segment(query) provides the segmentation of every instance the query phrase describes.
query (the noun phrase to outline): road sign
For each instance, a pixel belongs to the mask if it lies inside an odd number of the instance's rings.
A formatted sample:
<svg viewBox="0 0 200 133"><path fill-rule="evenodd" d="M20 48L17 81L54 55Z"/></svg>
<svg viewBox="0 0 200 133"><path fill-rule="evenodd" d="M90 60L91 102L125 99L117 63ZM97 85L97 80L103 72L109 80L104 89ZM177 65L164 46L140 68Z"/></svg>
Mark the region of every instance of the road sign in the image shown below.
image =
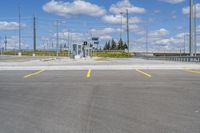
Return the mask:
<svg viewBox="0 0 200 133"><path fill-rule="evenodd" d="M92 37L92 41L99 41L99 38L97 37Z"/></svg>

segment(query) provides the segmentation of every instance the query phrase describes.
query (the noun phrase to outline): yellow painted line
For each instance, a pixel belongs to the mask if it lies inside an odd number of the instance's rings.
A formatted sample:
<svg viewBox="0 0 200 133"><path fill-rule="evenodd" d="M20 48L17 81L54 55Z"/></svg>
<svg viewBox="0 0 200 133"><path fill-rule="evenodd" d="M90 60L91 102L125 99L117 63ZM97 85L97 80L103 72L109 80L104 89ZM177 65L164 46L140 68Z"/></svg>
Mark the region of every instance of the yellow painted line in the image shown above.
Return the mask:
<svg viewBox="0 0 200 133"><path fill-rule="evenodd" d="M153 77L149 74L141 70L137 69L135 70L140 73L149 78Z"/></svg>
<svg viewBox="0 0 200 133"><path fill-rule="evenodd" d="M90 78L91 76L91 69L89 69L87 73L87 78Z"/></svg>
<svg viewBox="0 0 200 133"><path fill-rule="evenodd" d="M190 73L200 74L200 70L197 70L185 69L186 72L192 72Z"/></svg>
<svg viewBox="0 0 200 133"><path fill-rule="evenodd" d="M40 71L26 75L25 77L24 75L24 78L28 78L39 74L45 71L46 70L40 70Z"/></svg>

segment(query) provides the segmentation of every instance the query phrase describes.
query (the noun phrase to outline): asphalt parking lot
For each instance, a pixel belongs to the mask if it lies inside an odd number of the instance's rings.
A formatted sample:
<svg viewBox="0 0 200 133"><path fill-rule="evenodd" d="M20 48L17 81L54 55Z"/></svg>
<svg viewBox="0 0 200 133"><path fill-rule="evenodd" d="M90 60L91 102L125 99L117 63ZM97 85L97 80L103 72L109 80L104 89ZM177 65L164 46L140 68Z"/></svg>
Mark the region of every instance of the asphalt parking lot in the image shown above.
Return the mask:
<svg viewBox="0 0 200 133"><path fill-rule="evenodd" d="M90 70L86 71L0 71L0 133L200 133L200 72L197 70L193 71L173 70L150 70L116 71L95 71Z"/></svg>

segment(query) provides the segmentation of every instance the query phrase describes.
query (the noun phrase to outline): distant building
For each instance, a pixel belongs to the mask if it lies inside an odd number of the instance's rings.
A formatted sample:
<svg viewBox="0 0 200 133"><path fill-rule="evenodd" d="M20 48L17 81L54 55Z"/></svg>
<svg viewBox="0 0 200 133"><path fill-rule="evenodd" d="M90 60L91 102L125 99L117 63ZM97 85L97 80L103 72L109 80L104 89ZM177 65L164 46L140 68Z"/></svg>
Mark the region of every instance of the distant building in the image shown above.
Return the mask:
<svg viewBox="0 0 200 133"><path fill-rule="evenodd" d="M72 44L71 51L70 49L71 56L69 57L74 58L76 59L79 58L91 57L92 55L92 49L93 49L92 45L87 42L82 43L84 44Z"/></svg>

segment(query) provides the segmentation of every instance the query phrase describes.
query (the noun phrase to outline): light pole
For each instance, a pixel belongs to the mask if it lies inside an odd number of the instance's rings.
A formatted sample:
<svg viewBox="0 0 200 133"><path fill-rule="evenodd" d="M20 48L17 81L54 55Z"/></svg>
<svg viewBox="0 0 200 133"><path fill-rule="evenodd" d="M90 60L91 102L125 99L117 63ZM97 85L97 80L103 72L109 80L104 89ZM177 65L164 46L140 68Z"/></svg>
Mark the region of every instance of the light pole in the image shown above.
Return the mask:
<svg viewBox="0 0 200 133"><path fill-rule="evenodd" d="M123 12L120 12L121 18L121 25L120 34L120 38L122 41L122 36L123 24Z"/></svg>
<svg viewBox="0 0 200 133"><path fill-rule="evenodd" d="M197 53L197 41L196 34L197 36L196 24L197 24L196 20L197 14L196 9L197 11L196 4L194 4L194 54L196 57Z"/></svg>
<svg viewBox="0 0 200 133"><path fill-rule="evenodd" d="M70 57L71 51L70 42L69 38L70 40L70 30L68 28L68 40L67 38L68 42L68 57Z"/></svg>
<svg viewBox="0 0 200 133"><path fill-rule="evenodd" d="M3 49L2 42L1 38L2 39L0 35L0 43L1 55L3 54Z"/></svg>
<svg viewBox="0 0 200 133"><path fill-rule="evenodd" d="M18 17L19 21L18 19L19 23L19 32L18 30L19 34L19 56L21 53L20 54L21 50L21 7L19 5L19 16Z"/></svg>
<svg viewBox="0 0 200 133"><path fill-rule="evenodd" d="M59 51L58 53L59 41L59 31L58 24L59 26L59 21L57 19L56 24L56 33L57 31L56 40L56 54L58 58Z"/></svg>
<svg viewBox="0 0 200 133"><path fill-rule="evenodd" d="M128 50L128 54L130 51L130 46L129 42L130 44L129 37L129 14L128 9L126 9L126 13L127 21L127 40Z"/></svg>
<svg viewBox="0 0 200 133"><path fill-rule="evenodd" d="M33 51L33 56L35 56L36 48L36 19L34 14L33 21L33 49L34 53Z"/></svg>
<svg viewBox="0 0 200 133"><path fill-rule="evenodd" d="M7 36L5 36L5 38L4 42L5 46L3 47L5 47L5 51L7 51Z"/></svg>
<svg viewBox="0 0 200 133"><path fill-rule="evenodd" d="M184 55L186 52L186 35L184 30Z"/></svg>
<svg viewBox="0 0 200 133"><path fill-rule="evenodd" d="M149 37L148 39L149 35L149 19L147 19L146 26L146 54L148 54L148 45Z"/></svg>
<svg viewBox="0 0 200 133"><path fill-rule="evenodd" d="M190 29L189 27L190 32L189 41L189 50L190 56L193 56L193 52L194 42L194 20L193 22L194 18L193 13L194 15L193 8L193 0L190 0L190 16L189 25Z"/></svg>

